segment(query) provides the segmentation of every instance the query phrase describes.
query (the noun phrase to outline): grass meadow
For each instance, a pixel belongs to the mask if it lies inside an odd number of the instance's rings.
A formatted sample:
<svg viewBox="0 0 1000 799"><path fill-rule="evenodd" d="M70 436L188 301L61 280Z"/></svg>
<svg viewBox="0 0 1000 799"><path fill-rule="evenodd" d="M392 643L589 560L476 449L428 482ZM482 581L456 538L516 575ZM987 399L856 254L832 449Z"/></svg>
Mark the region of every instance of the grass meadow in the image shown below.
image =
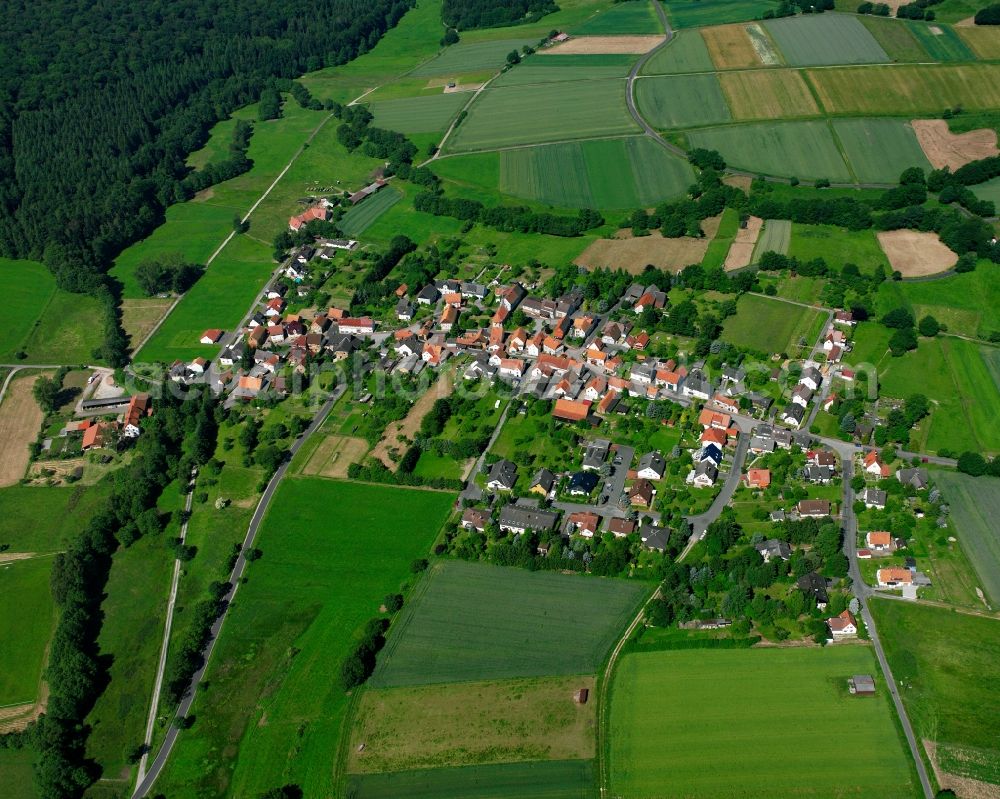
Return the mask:
<svg viewBox="0 0 1000 799"><path fill-rule="evenodd" d="M81 528L104 504L110 491L110 485L100 483L90 486L57 487L39 486L11 486L0 489L0 518L4 519L4 528L0 533L0 544L8 544L11 552L51 553L61 551L72 537L78 534Z"/></svg>
<svg viewBox="0 0 1000 799"><path fill-rule="evenodd" d="M427 554L455 498L448 493L314 479L290 478L283 481L266 518L257 543L264 556L252 565L224 628L208 672L209 686L198 698L193 711L199 722L181 737L158 787L168 795L216 794L253 797L274 786L290 782L299 785L308 796L335 795L333 767L349 700L339 685L339 667L365 623L377 614L383 596L398 590L409 577L411 561Z"/></svg>
<svg viewBox="0 0 1000 799"><path fill-rule="evenodd" d="M29 748L20 749L0 749L0 774L3 780L5 799L40 799L34 787L34 778L32 765L35 755Z"/></svg>
<svg viewBox="0 0 1000 799"><path fill-rule="evenodd" d="M349 778L348 796L354 799L458 799L524 799L528 797L543 797L547 799L593 799L597 795L595 770L592 761L568 760L469 766L464 767L423 769L382 774L354 775Z"/></svg>
<svg viewBox="0 0 1000 799"><path fill-rule="evenodd" d="M641 112L650 124L661 129L692 127L722 123L731 120L731 115L721 88L718 75L713 74L662 76L644 78L637 83L636 98Z"/></svg>
<svg viewBox="0 0 1000 799"><path fill-rule="evenodd" d="M621 80L597 80L491 89L485 90L471 107L467 118L454 130L444 149L454 152L488 149L520 144L531 144L562 139L582 139L634 132L638 127L628 115L625 103L625 82Z"/></svg>
<svg viewBox="0 0 1000 799"><path fill-rule="evenodd" d="M0 706L34 702L37 698L47 648L56 620L56 611L50 588L50 573L54 555L41 555L28 559L0 564L0 639L5 643L0 649Z"/></svg>
<svg viewBox="0 0 1000 799"><path fill-rule="evenodd" d="M443 132L451 121L472 96L468 92L452 92L426 96L389 99L371 103L370 109L374 116L374 124L378 127L396 131L406 134Z"/></svg>
<svg viewBox="0 0 1000 799"><path fill-rule="evenodd" d="M831 265L841 266L846 263L853 263L864 273L873 273L878 265L882 265L889 274L891 267L872 230L852 231L830 226L793 223L791 227L791 238L788 250L789 255L806 261L822 257Z"/></svg>
<svg viewBox="0 0 1000 799"><path fill-rule="evenodd" d="M995 205L1000 206L1000 178L995 178L970 188L979 199L993 201Z"/></svg>
<svg viewBox="0 0 1000 799"><path fill-rule="evenodd" d="M891 59L898 62L914 62L930 60L929 54L920 43L908 24L903 20L865 15L858 18L861 23L871 34Z"/></svg>
<svg viewBox="0 0 1000 799"><path fill-rule="evenodd" d="M765 12L775 10L777 3L766 0L678 0L665 2L667 16L673 28L687 28L740 22L761 18Z"/></svg>
<svg viewBox="0 0 1000 799"><path fill-rule="evenodd" d="M725 321L722 336L724 340L765 353L794 352L800 340L809 336L820 315L818 311L789 303L755 295L742 295L738 301L736 314Z"/></svg>
<svg viewBox="0 0 1000 799"><path fill-rule="evenodd" d="M447 76L493 68L498 69L504 65L507 54L514 50L519 50L525 45L536 45L538 40L517 38L469 43L460 42L445 49L437 56L413 69L410 74L417 77Z"/></svg>
<svg viewBox="0 0 1000 799"><path fill-rule="evenodd" d="M595 672L615 640L622 634L648 587L641 583L499 567L449 560L432 566L382 652L371 684L378 687L408 686L433 683L535 676L590 673Z"/></svg>
<svg viewBox="0 0 1000 799"><path fill-rule="evenodd" d="M965 42L952 27L934 22L930 23L922 21L907 21L907 26L933 60L945 62L956 61L970 61L975 60L976 56Z"/></svg>
<svg viewBox="0 0 1000 799"><path fill-rule="evenodd" d="M812 66L846 64L884 63L890 60L888 56L865 26L861 24L856 16L828 13L769 20L762 23L781 51L790 66Z"/></svg>
<svg viewBox="0 0 1000 799"><path fill-rule="evenodd" d="M755 246L754 256L755 260L759 258L760 254L770 251L787 255L791 240L791 222L787 220L781 220L767 219Z"/></svg>
<svg viewBox="0 0 1000 799"><path fill-rule="evenodd" d="M882 796L886 799L911 799L915 794L905 749L895 726L894 712L870 648L846 646L823 649L688 650L627 654L618 664L610 701L610 758L612 794L627 799L653 797L812 797ZM875 674L879 689L876 697L860 698L849 695L846 678L857 673ZM831 755L831 742L847 759Z"/></svg>
<svg viewBox="0 0 1000 799"><path fill-rule="evenodd" d="M627 35L658 34L663 32L659 19L651 3L626 2L612 5L606 8L596 10L593 14L581 23L569 27L568 32L574 35Z"/></svg>
<svg viewBox="0 0 1000 799"><path fill-rule="evenodd" d="M393 187L389 185L372 197L347 211L340 221L339 226L342 232L346 235L352 237L360 236L383 214L402 199L402 193Z"/></svg>
<svg viewBox="0 0 1000 799"><path fill-rule="evenodd" d="M908 121L897 119L839 119L831 121L834 131L842 145L851 168L860 182L871 183L897 184L901 173L907 168L915 166L927 171L931 171L931 166L918 143L914 132Z"/></svg>
<svg viewBox="0 0 1000 799"><path fill-rule="evenodd" d="M694 72L708 72L715 68L704 40L698 31L681 32L675 33L669 44L656 53L643 67L642 75L676 74Z"/></svg>
<svg viewBox="0 0 1000 799"><path fill-rule="evenodd" d="M996 721L1000 716L1000 696L995 689L1000 676L1000 638L996 634L997 621L915 604L876 599L871 606L893 675L900 684L900 693L918 739L935 741L939 766L947 772L1000 785L1000 749L996 734Z"/></svg>
<svg viewBox="0 0 1000 799"><path fill-rule="evenodd" d="M492 83L490 87L503 87L542 83L625 78L637 56L628 54L606 54L584 55L569 54L563 55L553 54L530 59L503 74Z"/></svg>
<svg viewBox="0 0 1000 799"><path fill-rule="evenodd" d="M1000 539L995 520L1000 517L1000 480L989 477L974 478L957 472L942 471L935 473L934 477L951 509L951 521L957 530L960 541L980 579L982 588L994 606L1000 605Z"/></svg>
<svg viewBox="0 0 1000 799"><path fill-rule="evenodd" d="M827 121L800 121L793 122L756 123L709 128L687 132L690 147L702 147L719 151L731 166L768 175L795 177L811 180L825 178L835 182L851 182L853 177L837 146Z"/></svg>

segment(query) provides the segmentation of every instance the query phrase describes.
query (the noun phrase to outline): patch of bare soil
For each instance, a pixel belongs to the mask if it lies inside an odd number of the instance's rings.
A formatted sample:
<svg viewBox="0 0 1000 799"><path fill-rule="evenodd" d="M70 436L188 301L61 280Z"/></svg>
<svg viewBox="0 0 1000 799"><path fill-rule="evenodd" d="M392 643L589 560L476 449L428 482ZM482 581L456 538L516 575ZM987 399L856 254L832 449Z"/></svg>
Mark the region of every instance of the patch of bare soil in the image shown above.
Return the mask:
<svg viewBox="0 0 1000 799"><path fill-rule="evenodd" d="M69 476L84 468L86 461L82 456L77 458L54 460L37 461L31 465L28 475L32 480L42 482L53 481L55 485L59 485ZM83 482L92 482L92 480L87 480Z"/></svg>
<svg viewBox="0 0 1000 799"><path fill-rule="evenodd" d="M452 368L443 369L437 380L414 404L404 419L389 424L384 432L383 437L373 449L371 455L389 468L393 468L397 462L390 453L390 449L397 449L401 457L407 446L399 441L400 435L411 441L419 428L424 417L430 410L436 400L449 396L454 390L454 377Z"/></svg>
<svg viewBox="0 0 1000 799"><path fill-rule="evenodd" d="M958 260L958 256L940 241L936 233L907 230L877 232L877 238L893 269L899 271L903 277L921 277L936 274L952 268Z"/></svg>
<svg viewBox="0 0 1000 799"><path fill-rule="evenodd" d="M10 486L18 482L24 474L30 460L28 448L37 435L45 415L35 401L32 392L33 387L39 375L24 376L17 376L12 379L0 408L0 486Z"/></svg>
<svg viewBox="0 0 1000 799"><path fill-rule="evenodd" d="M973 15L954 23L953 27L960 28L970 28L975 27L975 16Z"/></svg>
<svg viewBox="0 0 1000 799"><path fill-rule="evenodd" d="M732 186L741 189L744 193L749 194L752 183L752 177L748 175L727 175L722 178L722 182L726 185Z"/></svg>
<svg viewBox="0 0 1000 799"><path fill-rule="evenodd" d="M763 225L763 219L752 216L747 221L746 227L739 228L736 237L731 245L724 264L724 269L728 271L742 268L750 265L755 245Z"/></svg>
<svg viewBox="0 0 1000 799"><path fill-rule="evenodd" d="M443 93L472 92L479 90L483 84L481 83L471 83L467 84L457 83L453 86L446 85L443 89Z"/></svg>
<svg viewBox="0 0 1000 799"><path fill-rule="evenodd" d="M0 709L0 734L23 731L28 725L37 720L46 709L49 696L48 684L43 681L40 686L38 700L33 703L25 703Z"/></svg>
<svg viewBox="0 0 1000 799"><path fill-rule="evenodd" d="M677 272L689 265L701 262L710 243L718 229L720 217L712 217L702 222L703 238L684 237L676 238L664 238L657 229L646 236L634 237L630 229L619 230L613 239L597 239L573 262L585 268L621 268L631 274L639 274L649 265Z"/></svg>
<svg viewBox="0 0 1000 799"><path fill-rule="evenodd" d="M8 563L16 561L29 559L35 556L36 553L30 552L2 552L0 555L0 564Z"/></svg>
<svg viewBox="0 0 1000 799"><path fill-rule="evenodd" d="M940 788L953 790L960 799L1000 799L1000 786L946 772L940 769L936 755L937 742L923 738L922 742L932 766L935 776Z"/></svg>
<svg viewBox="0 0 1000 799"><path fill-rule="evenodd" d="M597 54L644 54L664 41L664 36L646 35L612 35L610 36L586 36L572 37L566 41L538 51L542 55Z"/></svg>
<svg viewBox="0 0 1000 799"><path fill-rule="evenodd" d="M922 150L935 169L950 167L953 171L970 162L984 158L999 155L996 131L989 129L976 130L961 134L951 133L945 120L912 120L912 125Z"/></svg>
<svg viewBox="0 0 1000 799"><path fill-rule="evenodd" d="M209 187L196 193L192 199L195 202L206 202L214 197L214 187Z"/></svg>
<svg viewBox="0 0 1000 799"><path fill-rule="evenodd" d="M174 303L172 298L153 298L151 299L123 299L121 304L122 320L122 325L133 346L139 345Z"/></svg>

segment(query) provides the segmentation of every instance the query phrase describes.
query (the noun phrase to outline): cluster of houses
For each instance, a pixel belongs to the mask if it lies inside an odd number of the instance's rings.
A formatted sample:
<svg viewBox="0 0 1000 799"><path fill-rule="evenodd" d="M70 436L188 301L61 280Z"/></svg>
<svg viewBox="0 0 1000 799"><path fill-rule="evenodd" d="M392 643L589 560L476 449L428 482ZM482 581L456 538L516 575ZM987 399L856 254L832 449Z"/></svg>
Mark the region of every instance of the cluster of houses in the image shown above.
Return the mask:
<svg viewBox="0 0 1000 799"><path fill-rule="evenodd" d="M813 401L815 394L821 387L823 380L823 375L815 365L807 365L801 372L797 385L792 389L790 402L781 413L780 419L784 423L794 427L799 427L807 417L810 405Z"/></svg>
<svg viewBox="0 0 1000 799"><path fill-rule="evenodd" d="M95 416L67 424L62 433L66 435L82 433L81 450L85 452L97 449L116 449L124 441L134 440L141 435L141 421L153 414L152 399L148 394L140 393L135 395L84 401L81 405L81 411L85 413L99 413L123 409L116 419L108 419Z"/></svg>

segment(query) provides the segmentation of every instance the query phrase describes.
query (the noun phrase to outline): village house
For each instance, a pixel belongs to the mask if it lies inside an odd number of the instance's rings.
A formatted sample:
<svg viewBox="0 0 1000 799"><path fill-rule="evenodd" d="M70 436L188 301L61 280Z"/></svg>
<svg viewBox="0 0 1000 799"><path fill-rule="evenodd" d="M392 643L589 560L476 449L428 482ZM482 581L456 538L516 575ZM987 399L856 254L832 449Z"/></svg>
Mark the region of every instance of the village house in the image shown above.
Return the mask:
<svg viewBox="0 0 1000 799"><path fill-rule="evenodd" d="M649 480L658 480L662 478L666 470L666 462L662 455L657 451L652 451L645 454L640 458L637 471L636 473L637 477Z"/></svg>
<svg viewBox="0 0 1000 799"><path fill-rule="evenodd" d="M913 582L913 574L910 569L899 567L888 567L877 570L877 579L879 587L885 587L892 588L911 585Z"/></svg>
<svg viewBox="0 0 1000 799"><path fill-rule="evenodd" d="M798 589L808 596L812 596L816 603L817 609L824 610L829 602L827 580L815 572L811 572L798 578L796 585Z"/></svg>
<svg viewBox="0 0 1000 799"><path fill-rule="evenodd" d="M888 466L882 463L879 453L875 450L871 450L865 455L863 463L864 465L864 470L867 474L881 478L886 478L890 476L891 471Z"/></svg>
<svg viewBox="0 0 1000 799"><path fill-rule="evenodd" d="M886 492L882 490L867 488L860 494L860 499L868 509L874 508L879 509L884 509L886 504L887 496Z"/></svg>
<svg viewBox="0 0 1000 799"><path fill-rule="evenodd" d="M206 345L216 344L223 336L223 331L219 329L209 329L204 332L199 340L201 344Z"/></svg>
<svg viewBox="0 0 1000 799"><path fill-rule="evenodd" d="M598 470L605 462L610 451L611 443L608 439L595 439L586 443L582 464L583 470Z"/></svg>
<svg viewBox="0 0 1000 799"><path fill-rule="evenodd" d="M122 433L127 438L136 438L141 434L140 423L142 419L152 415L152 402L149 394L141 393L132 396L123 415L122 424Z"/></svg>
<svg viewBox="0 0 1000 799"><path fill-rule="evenodd" d="M842 613L837 616L826 619L833 641L856 637L858 630L856 619L850 611L845 609Z"/></svg>
<svg viewBox="0 0 1000 799"><path fill-rule="evenodd" d="M592 538L596 533L599 527L600 518L596 513L583 511L571 513L568 517L567 522L567 530L575 532L585 538Z"/></svg>
<svg viewBox="0 0 1000 799"><path fill-rule="evenodd" d="M656 492L651 482L648 480L640 478L634 482L628 491L628 496L630 504L635 507L640 507L647 508L651 506Z"/></svg>
<svg viewBox="0 0 1000 799"><path fill-rule="evenodd" d="M696 465L693 471L689 474L689 479L693 486L700 488L713 487L718 478L718 472L717 465L709 460L703 460Z"/></svg>
<svg viewBox="0 0 1000 799"><path fill-rule="evenodd" d="M903 468L897 470L895 474L898 481L904 485L908 485L918 490L923 490L929 487L929 478L927 470L922 468Z"/></svg>
<svg viewBox="0 0 1000 799"><path fill-rule="evenodd" d="M588 401L578 401L562 398L556 401L553 411L553 417L569 421L581 421L586 419L589 415L592 403Z"/></svg>
<svg viewBox="0 0 1000 799"><path fill-rule="evenodd" d="M595 489L599 481L598 475L591 471L580 471L571 475L567 488L568 493L574 496L589 496Z"/></svg>
<svg viewBox="0 0 1000 799"><path fill-rule="evenodd" d="M796 509L800 517L807 518L821 518L831 515L831 503L827 500L800 500L797 504Z"/></svg>
<svg viewBox="0 0 1000 799"><path fill-rule="evenodd" d="M519 505L507 505L502 509L499 519L499 526L502 531L518 534L522 534L529 530L544 532L554 529L558 521L559 516L557 512L545 510Z"/></svg>
<svg viewBox="0 0 1000 799"><path fill-rule="evenodd" d="M753 468L748 470L746 477L747 486L753 489L765 489L770 485L771 479L770 469Z"/></svg>
<svg viewBox="0 0 1000 799"><path fill-rule="evenodd" d="M788 543L774 538L763 541L754 547L762 557L765 563L778 559L784 561L788 561L791 556L791 549Z"/></svg>
<svg viewBox="0 0 1000 799"><path fill-rule="evenodd" d="M645 524L639 530L640 539L645 547L650 550L662 553L666 551L669 543L669 530L665 528L651 524Z"/></svg>
<svg viewBox="0 0 1000 799"><path fill-rule="evenodd" d="M822 383L822 374L814 367L806 367L802 372L800 376L799 383L805 385L813 391L817 391L820 387Z"/></svg>
<svg viewBox="0 0 1000 799"><path fill-rule="evenodd" d="M289 227L292 232L296 232L304 226L313 221L326 221L329 217L329 211L321 205L316 205L311 207L301 214L289 218Z"/></svg>
<svg viewBox="0 0 1000 799"><path fill-rule="evenodd" d="M889 553L895 550L895 544L894 539L891 533L886 531L871 531L866 534L865 540L867 548L873 552L882 553Z"/></svg>
<svg viewBox="0 0 1000 799"><path fill-rule="evenodd" d="M117 421L97 421L89 424L83 431L83 436L80 449L85 452L92 449L111 448L117 443L120 428Z"/></svg>
<svg viewBox="0 0 1000 799"><path fill-rule="evenodd" d="M361 335L367 335L374 333L374 321L369 317L354 318L344 317L338 321L338 332L342 334Z"/></svg>
<svg viewBox="0 0 1000 799"><path fill-rule="evenodd" d="M529 492L545 497L549 496L555 485L555 476L549 469L541 468L534 477L529 487Z"/></svg>
<svg viewBox="0 0 1000 799"><path fill-rule="evenodd" d="M613 534L617 538L623 538L636 531L637 521L631 519L615 517L608 520L607 530Z"/></svg>
<svg viewBox="0 0 1000 799"><path fill-rule="evenodd" d="M484 532L486 527L490 521L490 515L488 511L475 508L466 508L460 520L462 525L465 529L475 530L481 533Z"/></svg>
<svg viewBox="0 0 1000 799"><path fill-rule="evenodd" d="M509 491L513 489L517 479L517 466L512 462L506 459L502 459L495 462L490 468L486 485L489 490L496 491Z"/></svg>

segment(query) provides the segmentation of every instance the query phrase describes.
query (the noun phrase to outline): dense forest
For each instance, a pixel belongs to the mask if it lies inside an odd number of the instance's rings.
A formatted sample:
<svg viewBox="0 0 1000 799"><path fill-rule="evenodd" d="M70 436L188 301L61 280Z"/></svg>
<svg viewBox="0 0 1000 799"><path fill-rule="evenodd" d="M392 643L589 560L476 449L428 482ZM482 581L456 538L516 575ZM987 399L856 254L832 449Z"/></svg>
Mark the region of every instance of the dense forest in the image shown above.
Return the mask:
<svg viewBox="0 0 1000 799"><path fill-rule="evenodd" d="M441 14L443 22L451 28L461 29L492 27L516 24L521 22L536 21L546 14L557 11L558 7L553 0L444 0Z"/></svg>
<svg viewBox="0 0 1000 799"><path fill-rule="evenodd" d="M51 0L45 3L9 0L0 7L0 255L45 259L63 289L98 294L108 290L104 273L111 260L130 243L148 234L162 219L165 206L189 196L198 181L187 181L186 155L203 144L212 125L237 108L258 99L264 89L308 71L345 62L368 50L413 4L413 0L239 0L153 0L139 5L121 0Z"/></svg>

